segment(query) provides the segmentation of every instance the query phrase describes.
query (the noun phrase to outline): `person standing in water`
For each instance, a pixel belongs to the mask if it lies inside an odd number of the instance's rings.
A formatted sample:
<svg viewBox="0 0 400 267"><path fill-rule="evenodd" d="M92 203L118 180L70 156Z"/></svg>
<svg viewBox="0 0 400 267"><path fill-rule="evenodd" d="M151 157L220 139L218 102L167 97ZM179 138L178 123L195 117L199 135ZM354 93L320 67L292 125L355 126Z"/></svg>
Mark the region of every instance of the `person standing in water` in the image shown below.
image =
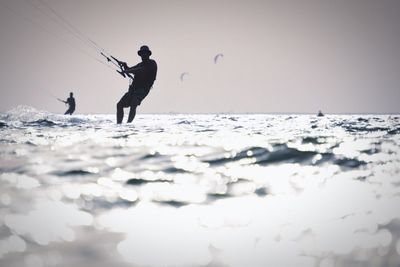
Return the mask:
<svg viewBox="0 0 400 267"><path fill-rule="evenodd" d="M136 109L147 95L152 87L157 75L157 65L155 61L149 58L152 53L147 45L143 45L137 53L141 57L142 61L138 64L132 67L128 67L126 63L123 63L124 67L122 73L127 74L133 74L134 76L131 84L127 93L126 92L117 104L117 123L121 124L123 119L125 107L130 107L130 110L127 122L129 123L132 122L136 114Z"/></svg>
<svg viewBox="0 0 400 267"><path fill-rule="evenodd" d="M58 99L61 101L66 104L68 104L69 108L68 109L64 114L64 115L68 115L66 114L72 115L75 110L75 106L76 106L75 102L75 98L73 96L73 92L70 92L70 97L65 101Z"/></svg>

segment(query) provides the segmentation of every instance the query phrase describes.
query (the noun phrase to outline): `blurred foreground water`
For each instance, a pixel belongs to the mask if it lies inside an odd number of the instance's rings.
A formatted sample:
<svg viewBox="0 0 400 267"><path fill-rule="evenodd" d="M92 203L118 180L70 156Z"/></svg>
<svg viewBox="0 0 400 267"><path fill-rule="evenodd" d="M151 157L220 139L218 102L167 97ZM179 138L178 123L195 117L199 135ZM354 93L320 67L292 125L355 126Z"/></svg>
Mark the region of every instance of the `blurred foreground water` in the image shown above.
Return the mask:
<svg viewBox="0 0 400 267"><path fill-rule="evenodd" d="M21 106L0 115L0 266L66 266L189 266L228 267L303 266L320 267L341 266L400 266L400 115L332 115L317 117L313 115L219 114L197 115L138 115L133 125L116 125L114 115L86 115L64 116L36 110L30 107Z"/></svg>

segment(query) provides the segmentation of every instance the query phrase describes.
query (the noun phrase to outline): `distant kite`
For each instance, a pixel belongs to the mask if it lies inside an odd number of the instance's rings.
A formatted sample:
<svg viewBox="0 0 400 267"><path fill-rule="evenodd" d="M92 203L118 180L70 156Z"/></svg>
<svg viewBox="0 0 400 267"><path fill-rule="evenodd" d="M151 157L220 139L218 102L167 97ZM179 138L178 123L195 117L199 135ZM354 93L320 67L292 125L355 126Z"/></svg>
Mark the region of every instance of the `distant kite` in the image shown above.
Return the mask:
<svg viewBox="0 0 400 267"><path fill-rule="evenodd" d="M218 60L224 56L222 53L217 54L214 58L214 63L217 64Z"/></svg>
<svg viewBox="0 0 400 267"><path fill-rule="evenodd" d="M187 78L185 77L190 73L186 72L183 72L180 76L180 80L183 81Z"/></svg>

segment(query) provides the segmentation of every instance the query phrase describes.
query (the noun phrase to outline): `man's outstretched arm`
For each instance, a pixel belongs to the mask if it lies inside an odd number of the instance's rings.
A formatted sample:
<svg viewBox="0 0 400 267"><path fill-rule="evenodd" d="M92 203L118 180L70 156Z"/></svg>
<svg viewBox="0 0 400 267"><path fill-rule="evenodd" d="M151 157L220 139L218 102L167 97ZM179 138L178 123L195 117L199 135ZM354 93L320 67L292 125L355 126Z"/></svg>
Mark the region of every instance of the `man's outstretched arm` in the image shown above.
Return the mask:
<svg viewBox="0 0 400 267"><path fill-rule="evenodd" d="M130 68L126 65L125 69L121 72L124 73L136 74L139 71L143 69L143 67L136 66L130 67Z"/></svg>
<svg viewBox="0 0 400 267"><path fill-rule="evenodd" d="M69 102L63 100L59 98L56 99L59 100L61 102L65 103L65 104Z"/></svg>

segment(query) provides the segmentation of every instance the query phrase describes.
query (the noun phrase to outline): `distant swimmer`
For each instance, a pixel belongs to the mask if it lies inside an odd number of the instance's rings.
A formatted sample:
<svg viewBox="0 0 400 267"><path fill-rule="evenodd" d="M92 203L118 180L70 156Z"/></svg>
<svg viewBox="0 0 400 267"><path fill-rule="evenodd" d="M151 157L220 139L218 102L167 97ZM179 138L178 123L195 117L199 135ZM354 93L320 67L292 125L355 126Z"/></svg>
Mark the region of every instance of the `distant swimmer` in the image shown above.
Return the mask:
<svg viewBox="0 0 400 267"><path fill-rule="evenodd" d="M124 94L124 95L117 104L117 122L118 124L122 123L124 113L123 109L126 107L130 107L130 110L127 122L129 123L132 122L136 114L136 109L147 95L152 87L157 75L157 65L155 61L149 58L152 53L147 46L145 45L140 47L140 50L137 52L143 61L138 64L132 67L128 67L125 62L122 63L124 70L121 72L124 74L133 74L134 76L131 84L127 93Z"/></svg>
<svg viewBox="0 0 400 267"><path fill-rule="evenodd" d="M75 102L75 97L74 99L73 94L74 93L70 92L70 97L65 101L64 101L60 99L57 99L66 104L68 104L69 108L68 109L64 114L65 115L70 114L68 115L72 115L75 110L76 103Z"/></svg>
<svg viewBox="0 0 400 267"><path fill-rule="evenodd" d="M317 115L319 117L323 117L324 115L320 109Z"/></svg>

